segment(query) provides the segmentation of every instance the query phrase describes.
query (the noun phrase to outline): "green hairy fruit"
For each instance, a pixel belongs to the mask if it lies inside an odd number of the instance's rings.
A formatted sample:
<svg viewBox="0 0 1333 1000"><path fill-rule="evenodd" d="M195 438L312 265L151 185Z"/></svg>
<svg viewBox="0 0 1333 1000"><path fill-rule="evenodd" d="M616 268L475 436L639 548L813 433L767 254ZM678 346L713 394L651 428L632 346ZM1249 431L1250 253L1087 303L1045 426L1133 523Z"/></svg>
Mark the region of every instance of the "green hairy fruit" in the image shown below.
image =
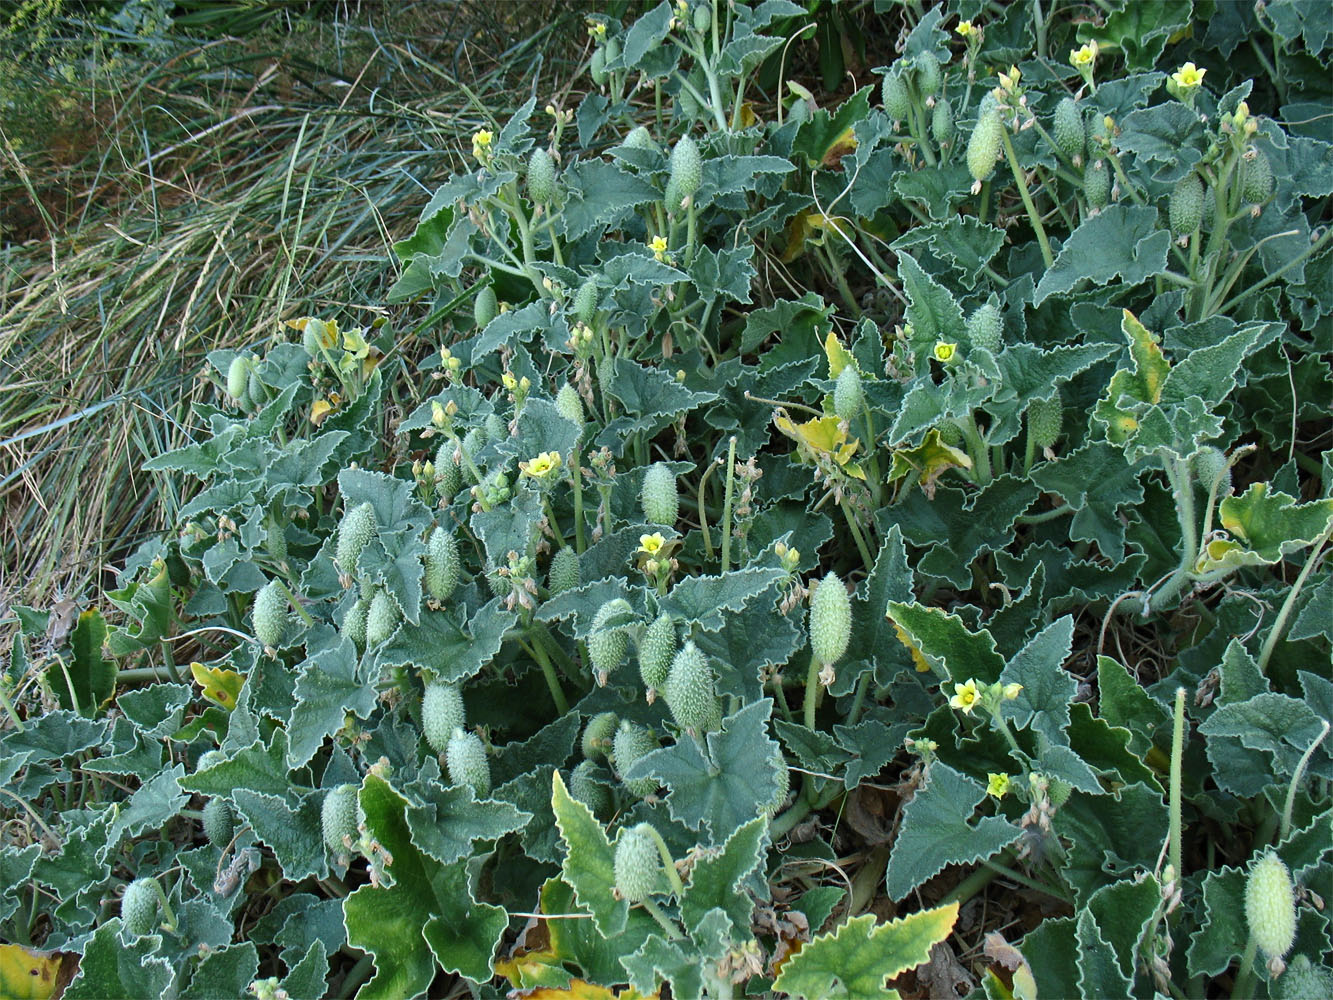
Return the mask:
<svg viewBox="0 0 1333 1000"><path fill-rule="evenodd" d="M437 448L433 462L436 472L436 485L441 498L446 502L450 502L462 487L462 479L459 468L454 459L455 447L451 440L445 439Z"/></svg>
<svg viewBox="0 0 1333 1000"><path fill-rule="evenodd" d="M584 760L571 771L569 783L569 792L572 797L586 805L595 816L604 816L610 813L613 805L611 793L605 783L599 779L600 769L593 760Z"/></svg>
<svg viewBox="0 0 1333 1000"><path fill-rule="evenodd" d="M662 692L668 707L677 724L683 729L699 733L705 732L716 717L718 702L714 688L714 676L705 654L691 641L687 641L673 659Z"/></svg>
<svg viewBox="0 0 1333 1000"><path fill-rule="evenodd" d="M651 690L659 690L665 685L676 650L677 644L674 620L669 614L663 613L647 627L640 642L638 652L640 675L645 687Z"/></svg>
<svg viewBox="0 0 1333 1000"><path fill-rule="evenodd" d="M263 404L268 398L267 388L259 376L257 367L252 366L249 370L248 376L247 391L251 404L257 407Z"/></svg>
<svg viewBox="0 0 1333 1000"><path fill-rule="evenodd" d="M612 761L618 774L623 780L623 776L636 761L657 748L657 741L648 729L637 725L625 719L617 729L613 744ZM650 795L657 790L657 782L651 778L642 778L634 781L624 782L626 789L632 794L640 798Z"/></svg>
<svg viewBox="0 0 1333 1000"><path fill-rule="evenodd" d="M645 473L640 495L641 506L645 519L650 523L670 526L675 524L679 509L679 500L675 475L665 463L657 462L650 466Z"/></svg>
<svg viewBox="0 0 1333 1000"><path fill-rule="evenodd" d="M702 161L700 151L694 139L687 134L679 139L672 151L670 160L671 180L675 182L681 200L697 192L702 180Z"/></svg>
<svg viewBox="0 0 1333 1000"><path fill-rule="evenodd" d="M284 529L275 516L271 514L265 518L265 547L270 556L278 563L286 562L288 555L287 541Z"/></svg>
<svg viewBox="0 0 1333 1000"><path fill-rule="evenodd" d="M479 799L489 793L491 786L490 770L485 748L477 734L456 728L450 738L446 748L446 766L452 786L469 786Z"/></svg>
<svg viewBox="0 0 1333 1000"><path fill-rule="evenodd" d="M587 278L579 288L575 297L573 310L576 319L586 324L591 323L598 303L598 287L594 278Z"/></svg>
<svg viewBox="0 0 1333 1000"><path fill-rule="evenodd" d="M484 428L488 442L497 442L502 441L510 435L504 419L498 414L492 413L487 415L484 421Z"/></svg>
<svg viewBox="0 0 1333 1000"><path fill-rule="evenodd" d="M231 840L234 832L234 816L228 802L220 797L212 797L205 805L202 816L203 831L210 844L220 849L225 848Z"/></svg>
<svg viewBox="0 0 1333 1000"><path fill-rule="evenodd" d="M931 125L931 135L938 147L944 148L952 142L956 132L954 113L952 105L948 98L939 98L932 112Z"/></svg>
<svg viewBox="0 0 1333 1000"><path fill-rule="evenodd" d="M578 555L572 547L567 546L560 549L551 560L548 576L548 590L551 596L578 587L581 581L581 575Z"/></svg>
<svg viewBox="0 0 1333 1000"><path fill-rule="evenodd" d="M1294 889L1288 869L1278 856L1270 848L1254 862L1247 878L1245 893L1245 914L1250 931L1259 949L1268 960L1281 959L1294 944L1296 929L1296 917Z"/></svg>
<svg viewBox="0 0 1333 1000"><path fill-rule="evenodd" d="M321 825L324 844L335 854L346 853L349 849L349 844L357 839L358 786L348 783L335 787L326 794L321 808Z"/></svg>
<svg viewBox="0 0 1333 1000"><path fill-rule="evenodd" d="M1086 136L1081 111L1073 99L1067 96L1060 100L1055 109L1053 125L1053 137L1060 152L1068 159L1077 165L1081 164L1085 152Z"/></svg>
<svg viewBox="0 0 1333 1000"><path fill-rule="evenodd" d="M377 527L377 520L374 506L367 501L345 512L339 527L335 553L335 562L340 572L349 576L355 575L361 552L375 534Z"/></svg>
<svg viewBox="0 0 1333 1000"><path fill-rule="evenodd" d="M357 600L344 619L341 633L350 640L360 650L364 650L366 643L366 634L368 613L371 601L363 598Z"/></svg>
<svg viewBox="0 0 1333 1000"><path fill-rule="evenodd" d="M645 151L654 151L659 149L646 126L639 125L632 129L624 138L623 145L628 147Z"/></svg>
<svg viewBox="0 0 1333 1000"><path fill-rule="evenodd" d="M1204 446L1193 458L1195 474L1201 486L1206 490L1211 490L1215 482L1219 482L1222 493L1228 491L1231 484L1231 474L1229 461L1225 453L1215 447Z"/></svg>
<svg viewBox="0 0 1333 1000"><path fill-rule="evenodd" d="M151 933L157 924L160 902L160 886L154 877L144 877L135 880L126 887L121 905L121 915L125 929L132 935L139 936Z"/></svg>
<svg viewBox="0 0 1333 1000"><path fill-rule="evenodd" d="M632 903L641 902L657 890L660 882L662 860L652 828L649 824L641 823L632 828L622 830L617 842L614 858L614 873L616 889L623 898Z"/></svg>
<svg viewBox="0 0 1333 1000"><path fill-rule="evenodd" d="M605 759L609 757L616 737L619 721L614 711L605 711L593 716L586 724L581 743L581 747L584 757L592 760L600 757Z"/></svg>
<svg viewBox="0 0 1333 1000"><path fill-rule="evenodd" d="M923 51L917 54L913 63L916 74L916 81L922 97L931 97L938 93L941 83L941 70L939 62L931 53Z"/></svg>
<svg viewBox="0 0 1333 1000"><path fill-rule="evenodd" d="M851 635L851 606L847 590L836 574L830 572L817 586L810 601L809 630L812 654L816 661L825 666L835 663L846 651Z"/></svg>
<svg viewBox="0 0 1333 1000"><path fill-rule="evenodd" d="M1177 182L1171 193L1168 205L1169 226L1173 235L1179 237L1191 234L1200 226L1203 214L1204 192L1203 185L1197 173L1192 170Z"/></svg>
<svg viewBox="0 0 1333 1000"><path fill-rule="evenodd" d="M230 363L226 376L226 390L228 395L238 402L248 399L249 378L251 365L250 359L238 354Z"/></svg>
<svg viewBox="0 0 1333 1000"><path fill-rule="evenodd" d="M1094 209L1104 208L1109 203L1111 183L1110 172L1104 160L1099 160L1090 161L1085 167L1083 181L1084 195L1087 202Z"/></svg>
<svg viewBox="0 0 1333 1000"><path fill-rule="evenodd" d="M258 591L254 599L253 618L255 636L264 647L275 648L282 644L287 623L287 597L279 581L273 580Z"/></svg>
<svg viewBox="0 0 1333 1000"><path fill-rule="evenodd" d="M1004 126L997 109L982 115L978 120L970 136L966 152L966 161L970 173L976 181L984 181L991 176L1002 148Z"/></svg>
<svg viewBox="0 0 1333 1000"><path fill-rule="evenodd" d="M993 355L999 354L1001 348L1003 325L1003 318L997 306L989 301L977 308L968 318L965 323L965 331L968 343L971 348L988 351Z"/></svg>
<svg viewBox="0 0 1333 1000"><path fill-rule="evenodd" d="M457 685L437 681L426 685L423 697L421 718L423 734L429 746L438 754L445 753L450 739L455 729L461 729L465 724L465 708L461 692Z"/></svg>
<svg viewBox="0 0 1333 1000"><path fill-rule="evenodd" d="M607 73L605 68L606 60L606 53L604 49L599 47L594 52L590 60L589 73L594 82L599 86L605 84L607 77Z"/></svg>
<svg viewBox="0 0 1333 1000"><path fill-rule="evenodd" d="M1284 974L1270 985L1270 995L1279 1000L1324 1000L1333 995L1333 971L1314 965L1307 956L1301 954L1293 957Z"/></svg>
<svg viewBox="0 0 1333 1000"><path fill-rule="evenodd" d="M1274 187L1274 179L1271 164L1266 155L1259 148L1250 146L1243 156L1240 174L1242 196L1248 202L1254 204L1265 202L1272 194Z"/></svg>
<svg viewBox="0 0 1333 1000"><path fill-rule="evenodd" d="M1038 449L1051 448L1059 438L1062 427L1063 407L1058 391L1052 398L1034 400L1028 407L1028 432L1033 441L1034 447Z"/></svg>
<svg viewBox="0 0 1333 1000"><path fill-rule="evenodd" d="M585 417L581 399L572 385L564 384L557 393L555 401L557 409L564 418L581 427L583 426Z"/></svg>
<svg viewBox="0 0 1333 1000"><path fill-rule="evenodd" d="M848 363L840 373L835 383L834 396L834 410L839 419L849 423L861 414L864 407L864 394L859 373L854 365Z"/></svg>
<svg viewBox="0 0 1333 1000"><path fill-rule="evenodd" d="M1092 157L1100 159L1106 152L1106 143L1110 137L1105 121L1105 116L1094 112L1086 119L1085 134L1085 139L1087 150Z"/></svg>
<svg viewBox="0 0 1333 1000"><path fill-rule="evenodd" d="M706 1L695 7L692 16L692 22L695 31L701 34L709 30L711 23L711 10Z"/></svg>
<svg viewBox="0 0 1333 1000"><path fill-rule="evenodd" d="M541 146L534 148L529 158L527 172L527 188L529 196L534 203L542 204L549 203L554 196L555 184L555 164L549 152Z"/></svg>
<svg viewBox="0 0 1333 1000"><path fill-rule="evenodd" d="M378 590L372 599L367 613L366 634L366 648L372 648L379 645L390 637L398 623L398 609L386 590Z"/></svg>
<svg viewBox="0 0 1333 1000"><path fill-rule="evenodd" d="M453 534L437 526L429 538L424 564L424 576L427 589L431 596L438 601L445 601L453 594L459 579L461 566L457 540Z"/></svg>
<svg viewBox="0 0 1333 1000"><path fill-rule="evenodd" d="M481 329L488 325L498 314L498 304L495 290L488 284L479 290L474 301L474 318L477 328Z"/></svg>
<svg viewBox="0 0 1333 1000"><path fill-rule="evenodd" d="M899 72L890 72L884 76L881 88L881 95L884 111L889 118L896 121L906 119L910 111L910 96L905 82Z"/></svg>
<svg viewBox="0 0 1333 1000"><path fill-rule="evenodd" d="M624 658L627 648L627 636L621 627L606 627L605 623L611 616L623 613L629 606L622 598L605 602L595 615L593 620L592 629L587 641L589 656L594 672L602 679L618 666Z"/></svg>

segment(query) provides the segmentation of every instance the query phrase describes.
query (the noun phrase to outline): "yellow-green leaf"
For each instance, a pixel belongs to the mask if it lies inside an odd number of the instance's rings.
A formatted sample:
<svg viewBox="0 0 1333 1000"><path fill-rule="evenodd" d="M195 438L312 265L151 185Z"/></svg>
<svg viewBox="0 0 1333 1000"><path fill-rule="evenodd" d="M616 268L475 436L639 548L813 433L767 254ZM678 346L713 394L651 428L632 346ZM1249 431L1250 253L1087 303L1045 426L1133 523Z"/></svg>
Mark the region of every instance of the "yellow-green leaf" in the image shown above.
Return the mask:
<svg viewBox="0 0 1333 1000"><path fill-rule="evenodd" d="M55 992L62 963L62 954L57 952L36 952L15 944L1 944L0 949L0 996L8 1000L48 1000Z"/></svg>
<svg viewBox="0 0 1333 1000"><path fill-rule="evenodd" d="M207 699L229 711L234 707L245 678L234 670L208 666L197 661L190 664L191 673L201 688L201 694Z"/></svg>

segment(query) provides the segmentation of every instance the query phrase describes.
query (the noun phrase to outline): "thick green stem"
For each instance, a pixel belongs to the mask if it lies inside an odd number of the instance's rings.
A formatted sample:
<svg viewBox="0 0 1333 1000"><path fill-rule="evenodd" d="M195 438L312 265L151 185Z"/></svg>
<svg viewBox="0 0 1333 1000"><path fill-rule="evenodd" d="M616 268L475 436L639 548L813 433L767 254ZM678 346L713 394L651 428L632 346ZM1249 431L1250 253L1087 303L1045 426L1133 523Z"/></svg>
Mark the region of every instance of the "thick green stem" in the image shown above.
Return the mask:
<svg viewBox="0 0 1333 1000"><path fill-rule="evenodd" d="M583 508L583 485L582 480L581 457L576 449L572 472L572 480L575 527L575 543L576 553L581 555L586 547Z"/></svg>
<svg viewBox="0 0 1333 1000"><path fill-rule="evenodd" d="M0 707L2 707L13 723L18 732L25 732L26 728L21 720L18 716L10 699L2 684L0 684Z"/></svg>
<svg viewBox="0 0 1333 1000"><path fill-rule="evenodd" d="M1032 201L1024 171L1019 163L1007 130L1002 130L1002 136L1006 157L1019 189L1019 192L1040 247L1047 270L1053 266L1054 257L1039 214Z"/></svg>
<svg viewBox="0 0 1333 1000"><path fill-rule="evenodd" d="M1269 660L1281 636L1294 609L1296 600L1305 582L1323 555L1323 547L1333 535L1333 521L1315 542L1309 557L1292 585L1262 648L1258 662L1259 671L1265 672Z"/></svg>
<svg viewBox="0 0 1333 1000"><path fill-rule="evenodd" d="M645 898L640 903L643 907L663 929L666 933L668 940L679 940L684 936L678 926L670 919L656 902L649 898Z"/></svg>
<svg viewBox="0 0 1333 1000"><path fill-rule="evenodd" d="M1255 978L1254 966L1257 950L1257 942L1252 932L1249 936L1231 994L1232 1000L1251 1000L1254 995L1254 988Z"/></svg>
<svg viewBox="0 0 1333 1000"><path fill-rule="evenodd" d="M721 540L721 573L726 574L730 568L730 548L732 529L732 511L735 473L735 454L737 439L733 435L729 441L724 498L724 508L721 529L723 533Z"/></svg>
<svg viewBox="0 0 1333 1000"><path fill-rule="evenodd" d="M1291 832L1294 803L1297 790L1314 751L1322 742L1330 731L1330 724L1328 720L1322 720L1321 732L1312 742L1302 756L1294 773L1285 799L1279 834L1279 840L1285 840Z"/></svg>
<svg viewBox="0 0 1333 1000"><path fill-rule="evenodd" d="M521 645L540 666L558 712L562 715L568 714L569 708L568 702L562 688L557 674L539 639L535 638L529 643L520 641Z"/></svg>
<svg viewBox="0 0 1333 1000"><path fill-rule="evenodd" d="M650 826L651 835L658 849L664 871L674 893L679 900L684 894L684 887L669 849L658 831Z"/></svg>
<svg viewBox="0 0 1333 1000"><path fill-rule="evenodd" d="M820 689L819 674L821 666L813 656L808 667L805 689L803 709L803 719L805 726L811 730L815 729L817 703Z"/></svg>
<svg viewBox="0 0 1333 1000"><path fill-rule="evenodd" d="M838 501L852 534L868 574L873 572L874 561L859 525L845 497Z"/></svg>
<svg viewBox="0 0 1333 1000"><path fill-rule="evenodd" d="M863 709L870 682L874 671L868 667L861 675L847 719L847 726L855 726Z"/></svg>
<svg viewBox="0 0 1333 1000"><path fill-rule="evenodd" d="M1170 864L1174 867L1177 883L1183 876L1183 851L1182 794L1182 772L1184 745L1185 713L1185 702L1186 690L1182 687L1176 690L1175 696L1169 802L1170 843L1169 848Z"/></svg>
<svg viewBox="0 0 1333 1000"><path fill-rule="evenodd" d="M1182 535L1181 559L1177 568L1164 584L1150 598L1149 611L1160 611L1170 605L1177 597L1190 576L1198 556L1198 542L1192 477L1188 462L1163 455L1162 460L1167 477L1175 497L1178 519Z"/></svg>

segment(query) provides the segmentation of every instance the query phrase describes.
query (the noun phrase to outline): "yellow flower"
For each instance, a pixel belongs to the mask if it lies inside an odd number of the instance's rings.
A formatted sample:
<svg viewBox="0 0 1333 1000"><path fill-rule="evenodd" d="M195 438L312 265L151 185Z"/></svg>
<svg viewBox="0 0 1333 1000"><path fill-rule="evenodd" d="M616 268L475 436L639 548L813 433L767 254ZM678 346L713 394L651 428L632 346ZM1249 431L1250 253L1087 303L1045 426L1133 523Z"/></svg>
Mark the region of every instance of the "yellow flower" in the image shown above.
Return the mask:
<svg viewBox="0 0 1333 1000"><path fill-rule="evenodd" d="M490 150L494 137L492 132L482 129L472 135L473 154L476 159L483 162L489 158Z"/></svg>
<svg viewBox="0 0 1333 1000"><path fill-rule="evenodd" d="M596 41L602 41L606 39L607 29L606 24L601 22L589 20L587 23L588 34Z"/></svg>
<svg viewBox="0 0 1333 1000"><path fill-rule="evenodd" d="M1010 788L1010 779L1008 775L1004 774L988 773L987 794L993 796L998 800L1003 798Z"/></svg>
<svg viewBox="0 0 1333 1000"><path fill-rule="evenodd" d="M1098 53L1098 44L1094 41L1090 41L1076 50L1071 50L1069 58L1071 65L1078 69L1091 68L1095 63Z"/></svg>
<svg viewBox="0 0 1333 1000"><path fill-rule="evenodd" d="M975 680L969 679L965 684L955 684L955 695L950 698L950 707L961 711L965 714L970 714L979 702L981 696Z"/></svg>
<svg viewBox="0 0 1333 1000"><path fill-rule="evenodd" d="M964 38L968 38L974 34L976 29L971 21L963 20L955 28L955 33Z"/></svg>
<svg viewBox="0 0 1333 1000"><path fill-rule="evenodd" d="M548 478L559 469L562 463L559 453L553 451L539 454L536 458L526 462L519 462L520 469L524 474L536 479L544 479Z"/></svg>
<svg viewBox="0 0 1333 1000"><path fill-rule="evenodd" d="M518 379L510 372L504 372L502 375L502 383L504 388L512 392L518 388Z"/></svg>
<svg viewBox="0 0 1333 1000"><path fill-rule="evenodd" d="M1192 89L1201 85L1206 69L1199 69L1193 62L1187 62L1171 76L1177 87L1183 90Z"/></svg>
<svg viewBox="0 0 1333 1000"><path fill-rule="evenodd" d="M640 536L640 546L638 551L649 556L655 556L662 550L666 543L665 538L659 533L653 533Z"/></svg>
<svg viewBox="0 0 1333 1000"><path fill-rule="evenodd" d="M943 342L938 342L933 349L933 356L939 361L946 364L952 361L955 357L957 346L955 343Z"/></svg>
<svg viewBox="0 0 1333 1000"><path fill-rule="evenodd" d="M666 262L667 256L666 252L668 244L667 239L663 236L659 235L652 238L649 244L649 248L653 253L658 262Z"/></svg>

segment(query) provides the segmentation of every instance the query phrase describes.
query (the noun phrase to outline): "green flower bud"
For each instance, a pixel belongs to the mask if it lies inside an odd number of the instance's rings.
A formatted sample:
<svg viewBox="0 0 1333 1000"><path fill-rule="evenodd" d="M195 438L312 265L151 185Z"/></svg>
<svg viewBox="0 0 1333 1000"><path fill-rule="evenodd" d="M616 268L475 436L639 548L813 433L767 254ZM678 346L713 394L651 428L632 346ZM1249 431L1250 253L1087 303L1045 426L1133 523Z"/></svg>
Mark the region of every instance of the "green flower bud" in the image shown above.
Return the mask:
<svg viewBox="0 0 1333 1000"><path fill-rule="evenodd" d="M632 903L636 903L648 898L661 884L661 855L651 826L645 822L622 831L617 841L614 859L614 872L616 888L624 899Z"/></svg>
<svg viewBox="0 0 1333 1000"><path fill-rule="evenodd" d="M810 601L809 626L812 655L819 664L826 666L837 662L847 650L851 633L851 605L846 589L837 575L831 572L818 584Z"/></svg>
<svg viewBox="0 0 1333 1000"><path fill-rule="evenodd" d="M1296 929L1296 915L1294 890L1288 868L1270 848L1252 864L1247 880L1245 892L1245 914L1250 931L1261 952L1270 961L1282 958L1294 944Z"/></svg>
<svg viewBox="0 0 1333 1000"><path fill-rule="evenodd" d="M461 565L457 541L453 534L438 526L432 533L428 541L424 565L424 578L428 592L438 601L446 601L453 593L459 580Z"/></svg>
<svg viewBox="0 0 1333 1000"><path fill-rule="evenodd" d="M650 466L645 473L640 496L641 506L645 519L650 523L670 526L675 524L679 508L679 500L675 475L665 463L657 462Z"/></svg>
<svg viewBox="0 0 1333 1000"><path fill-rule="evenodd" d="M638 652L641 678L646 688L653 690L662 689L665 685L676 650L677 641L674 622L669 614L663 613L648 626L643 635Z"/></svg>
<svg viewBox="0 0 1333 1000"><path fill-rule="evenodd" d="M839 419L850 423L860 415L864 406L864 394L859 373L854 365L848 364L843 369L836 380L834 394L834 410Z"/></svg>
<svg viewBox="0 0 1333 1000"><path fill-rule="evenodd" d="M449 741L455 729L461 729L465 724L465 705L458 685L436 681L426 685L423 697L421 718L423 734L428 744L437 754L446 753Z"/></svg>
<svg viewBox="0 0 1333 1000"><path fill-rule="evenodd" d="M674 657L662 690L667 706L680 728L700 733L708 731L708 724L714 720L718 705L714 687L714 675L705 655L692 641L687 641Z"/></svg>
<svg viewBox="0 0 1333 1000"><path fill-rule="evenodd" d="M253 621L255 636L264 647L276 648L282 645L288 618L288 601L279 581L273 580L260 589L254 598Z"/></svg>
<svg viewBox="0 0 1333 1000"><path fill-rule="evenodd" d="M537 204L549 203L554 196L555 182L555 164L549 152L543 147L539 146L533 149L528 162L527 177L527 188L530 199Z"/></svg>
<svg viewBox="0 0 1333 1000"><path fill-rule="evenodd" d="M614 711L605 711L593 716L585 726L581 746L584 757L588 759L607 758L612 750L619 722Z"/></svg>
<svg viewBox="0 0 1333 1000"><path fill-rule="evenodd" d="M202 818L203 831L210 844L220 849L224 848L231 842L235 826L233 813L227 800L216 796L209 799L204 808Z"/></svg>
<svg viewBox="0 0 1333 1000"><path fill-rule="evenodd" d="M333 854L346 854L349 850L349 844L357 840L358 812L358 788L356 784L344 783L333 788L325 795L321 810L321 824L324 843Z"/></svg>
<svg viewBox="0 0 1333 1000"><path fill-rule="evenodd" d="M345 512L339 527L335 553L335 564L340 572L350 577L355 575L360 555L377 530L377 519L373 504L367 501Z"/></svg>
<svg viewBox="0 0 1333 1000"><path fill-rule="evenodd" d="M991 176L1002 148L1004 127L997 109L980 116L969 139L966 154L966 161L970 173L976 181L984 181Z"/></svg>
<svg viewBox="0 0 1333 1000"><path fill-rule="evenodd" d="M397 607L387 592L381 589L377 591L372 599L367 613L366 634L367 648L374 648L389 638L397 627L399 615Z"/></svg>
<svg viewBox="0 0 1333 1000"><path fill-rule="evenodd" d="M483 744L476 734L456 728L448 741L446 749L446 765L451 784L455 786L470 786L478 798L486 797L492 787L489 764Z"/></svg>
<svg viewBox="0 0 1333 1000"><path fill-rule="evenodd" d="M620 724L614 739L612 758L616 771L623 781L623 776L636 761L657 748L657 741L649 730L624 719ZM657 782L651 778L642 778L631 782L624 782L626 789L632 794L640 798L653 794L657 789Z"/></svg>
<svg viewBox="0 0 1333 1000"><path fill-rule="evenodd" d="M160 887L154 877L144 877L135 880L128 885L122 898L121 911L122 922L127 932L132 935L140 936L151 933L157 925L160 902Z"/></svg>

